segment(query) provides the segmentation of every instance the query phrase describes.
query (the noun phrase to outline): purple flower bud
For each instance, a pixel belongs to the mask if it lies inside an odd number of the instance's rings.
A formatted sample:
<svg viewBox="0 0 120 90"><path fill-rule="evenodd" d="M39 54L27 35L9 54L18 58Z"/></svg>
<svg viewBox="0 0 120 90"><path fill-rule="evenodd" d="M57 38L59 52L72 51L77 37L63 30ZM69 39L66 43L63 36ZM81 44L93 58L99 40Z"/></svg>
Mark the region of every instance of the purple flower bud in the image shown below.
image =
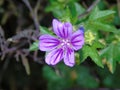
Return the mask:
<svg viewBox="0 0 120 90"><path fill-rule="evenodd" d="M84 33L84 27L82 26L80 26L79 29L80 30Z"/></svg>

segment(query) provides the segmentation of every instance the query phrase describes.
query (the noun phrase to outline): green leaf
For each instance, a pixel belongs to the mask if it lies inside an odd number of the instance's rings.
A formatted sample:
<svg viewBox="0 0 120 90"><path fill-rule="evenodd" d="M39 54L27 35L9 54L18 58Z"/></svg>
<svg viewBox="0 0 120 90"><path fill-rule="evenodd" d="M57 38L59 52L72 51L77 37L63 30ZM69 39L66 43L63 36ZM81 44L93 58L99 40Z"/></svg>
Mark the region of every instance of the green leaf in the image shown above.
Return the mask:
<svg viewBox="0 0 120 90"><path fill-rule="evenodd" d="M120 42L115 45L114 46L114 59L119 62L120 62Z"/></svg>
<svg viewBox="0 0 120 90"><path fill-rule="evenodd" d="M69 7L66 7L64 11L65 11L62 18L64 21L70 22L71 21L72 15Z"/></svg>
<svg viewBox="0 0 120 90"><path fill-rule="evenodd" d="M85 8L84 8L78 3L74 3L75 5L76 10L77 14L78 15L83 14L81 13L85 12Z"/></svg>
<svg viewBox="0 0 120 90"><path fill-rule="evenodd" d="M95 49L100 48L104 48L104 45L101 43L97 41L94 42L92 47Z"/></svg>
<svg viewBox="0 0 120 90"><path fill-rule="evenodd" d="M83 45L85 46L83 47L81 52L80 53L80 58L82 63L89 55L92 60L93 61L99 66L103 68L103 66L102 61L96 49L93 47L87 45Z"/></svg>
<svg viewBox="0 0 120 90"><path fill-rule="evenodd" d="M96 7L92 12L89 17L88 22L87 20L85 24L86 28L87 28L94 31L99 30L110 32L114 32L114 33L118 31L112 24L109 23L113 20L113 15L115 12L116 11L108 10L100 11L98 7Z"/></svg>
<svg viewBox="0 0 120 90"><path fill-rule="evenodd" d="M116 54L113 52L117 52L118 51L114 51L114 46L115 45L111 44L109 46L102 50L101 49L100 56L104 59L105 57L106 63L111 73L113 73L115 71L116 65L116 61L114 57L116 57L114 55Z"/></svg>
<svg viewBox="0 0 120 90"><path fill-rule="evenodd" d="M99 6L100 10L102 10L107 8L108 3L105 3L108 1L100 0L99 4L98 2L98 8Z"/></svg>
<svg viewBox="0 0 120 90"><path fill-rule="evenodd" d="M107 16L108 17L110 15L115 13L115 11L109 10L103 10L105 11L101 11L95 14L97 15L93 18L96 19L102 18Z"/></svg>
<svg viewBox="0 0 120 90"><path fill-rule="evenodd" d="M46 13L47 12L53 11L51 12L55 11L54 12L58 10L61 10L62 9L64 5L63 4L59 4L59 2L55 1L51 1L53 2L49 4L45 9Z"/></svg>
<svg viewBox="0 0 120 90"><path fill-rule="evenodd" d="M92 11L89 17L89 20L94 20L94 17L97 15L95 14L99 12L99 8L97 7L95 7Z"/></svg>
<svg viewBox="0 0 120 90"><path fill-rule="evenodd" d="M91 57L92 61L93 61L99 66L103 68L102 60L101 59L99 55L97 50L91 47L91 49L89 46L89 51L87 52L90 52L89 55Z"/></svg>
<svg viewBox="0 0 120 90"><path fill-rule="evenodd" d="M71 17L71 23L74 24L78 21L78 16L84 12L85 10L80 4L76 3L71 3L69 6L70 11L70 15L67 17ZM80 17L80 19L81 19L81 18Z"/></svg>
<svg viewBox="0 0 120 90"><path fill-rule="evenodd" d="M78 16L84 12L85 12L85 9L79 4L75 2L76 3L72 3L69 5L71 12L71 13L73 17L77 17Z"/></svg>
<svg viewBox="0 0 120 90"><path fill-rule="evenodd" d="M107 10L101 11L97 8L99 7L96 7L91 14L89 18L91 20L101 19L99 18L104 19L105 19L105 16L107 18L111 15L115 13L115 11L111 10Z"/></svg>
<svg viewBox="0 0 120 90"><path fill-rule="evenodd" d="M85 59L89 56L88 52L87 47L85 44L81 50L79 50L80 59L80 63L83 63L81 62L85 61Z"/></svg>
<svg viewBox="0 0 120 90"><path fill-rule="evenodd" d="M92 22L88 22L89 26L95 29L96 30L100 30L110 32L117 32L117 30L114 26L100 22L96 21L90 21Z"/></svg>
<svg viewBox="0 0 120 90"><path fill-rule="evenodd" d="M77 17L77 11L75 5L75 3L70 3L69 7L72 15L72 17Z"/></svg>
<svg viewBox="0 0 120 90"><path fill-rule="evenodd" d="M63 19L64 20L63 18L67 17L65 15L66 11L65 10L57 9L53 11L52 10L54 17L55 17L59 19Z"/></svg>
<svg viewBox="0 0 120 90"><path fill-rule="evenodd" d="M53 32L48 29L48 28L41 26L40 27L40 32L43 34L49 34L53 35Z"/></svg>
<svg viewBox="0 0 120 90"><path fill-rule="evenodd" d="M30 47L29 50L32 51L38 50L38 45L39 41L34 42Z"/></svg>

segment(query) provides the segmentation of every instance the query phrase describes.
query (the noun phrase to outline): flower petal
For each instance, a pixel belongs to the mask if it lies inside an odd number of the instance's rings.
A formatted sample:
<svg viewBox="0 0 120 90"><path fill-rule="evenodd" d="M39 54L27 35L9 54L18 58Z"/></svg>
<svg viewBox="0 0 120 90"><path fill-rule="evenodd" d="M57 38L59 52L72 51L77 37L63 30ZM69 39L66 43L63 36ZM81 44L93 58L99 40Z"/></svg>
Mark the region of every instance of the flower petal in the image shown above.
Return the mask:
<svg viewBox="0 0 120 90"><path fill-rule="evenodd" d="M74 49L74 50L78 50L81 49L84 44L84 32L81 30L77 30L79 31L74 32L71 39L71 43Z"/></svg>
<svg viewBox="0 0 120 90"><path fill-rule="evenodd" d="M41 37L40 35L39 41L40 39L39 45L39 49L42 51L49 51L55 48L59 45L60 41L56 38L50 35L42 35Z"/></svg>
<svg viewBox="0 0 120 90"><path fill-rule="evenodd" d="M46 55L45 62L49 65L55 65L63 59L63 49L59 48L61 49L56 49L52 51Z"/></svg>
<svg viewBox="0 0 120 90"><path fill-rule="evenodd" d="M53 19L52 23L53 27L53 30L56 35L60 37L62 37L61 30L62 32L63 27L63 23L62 23L56 19Z"/></svg>
<svg viewBox="0 0 120 90"><path fill-rule="evenodd" d="M64 58L64 63L68 66L73 67L75 63L74 54L74 50L73 50L69 48L67 48Z"/></svg>
<svg viewBox="0 0 120 90"><path fill-rule="evenodd" d="M68 22L66 22L65 24L64 22L64 27L62 33L63 31L63 37L66 38L70 37L72 34L72 24Z"/></svg>
<svg viewBox="0 0 120 90"><path fill-rule="evenodd" d="M61 37L62 38L66 38L72 35L72 27L71 23L67 22L66 23L62 23L59 21L55 19L53 19L53 30L57 36Z"/></svg>

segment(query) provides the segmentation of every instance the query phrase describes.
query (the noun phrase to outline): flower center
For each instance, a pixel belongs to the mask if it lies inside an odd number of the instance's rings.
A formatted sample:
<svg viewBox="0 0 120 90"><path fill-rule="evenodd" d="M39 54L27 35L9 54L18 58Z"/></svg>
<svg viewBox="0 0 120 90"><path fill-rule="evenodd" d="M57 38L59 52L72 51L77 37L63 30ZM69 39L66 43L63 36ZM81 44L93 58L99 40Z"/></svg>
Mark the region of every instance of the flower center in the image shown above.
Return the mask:
<svg viewBox="0 0 120 90"><path fill-rule="evenodd" d="M70 40L68 39L62 39L61 42L62 40L61 45L61 46L66 47L66 46L70 46L71 44L70 45Z"/></svg>

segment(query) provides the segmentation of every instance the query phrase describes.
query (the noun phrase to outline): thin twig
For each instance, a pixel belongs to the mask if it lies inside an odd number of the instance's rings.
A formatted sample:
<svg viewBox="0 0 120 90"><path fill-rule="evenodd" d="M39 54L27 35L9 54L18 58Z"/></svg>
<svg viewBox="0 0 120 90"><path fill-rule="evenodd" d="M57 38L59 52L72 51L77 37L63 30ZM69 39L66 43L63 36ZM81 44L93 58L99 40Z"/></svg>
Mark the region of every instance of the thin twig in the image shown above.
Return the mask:
<svg viewBox="0 0 120 90"><path fill-rule="evenodd" d="M36 3L36 5L34 9L34 18L35 16L34 21L36 26L39 31L39 27L38 16L38 11L40 4L40 0L38 0Z"/></svg>
<svg viewBox="0 0 120 90"><path fill-rule="evenodd" d="M23 1L30 11L31 13L33 11L31 6L28 0L23 0Z"/></svg>
<svg viewBox="0 0 120 90"><path fill-rule="evenodd" d="M95 0L97 1L93 2L93 4L82 14L77 17L79 18L83 18L81 17L88 15L86 14L90 14L88 13L92 11L91 10L101 1L99 0Z"/></svg>
<svg viewBox="0 0 120 90"><path fill-rule="evenodd" d="M38 0L36 3L36 5L34 9L36 16L40 5L40 0Z"/></svg>
<svg viewBox="0 0 120 90"><path fill-rule="evenodd" d="M35 9L33 10L28 0L23 0L23 1L28 8L32 16L32 20L33 19L36 30L39 32L39 25L37 13L38 9L40 2L39 4L40 0L37 1Z"/></svg>

